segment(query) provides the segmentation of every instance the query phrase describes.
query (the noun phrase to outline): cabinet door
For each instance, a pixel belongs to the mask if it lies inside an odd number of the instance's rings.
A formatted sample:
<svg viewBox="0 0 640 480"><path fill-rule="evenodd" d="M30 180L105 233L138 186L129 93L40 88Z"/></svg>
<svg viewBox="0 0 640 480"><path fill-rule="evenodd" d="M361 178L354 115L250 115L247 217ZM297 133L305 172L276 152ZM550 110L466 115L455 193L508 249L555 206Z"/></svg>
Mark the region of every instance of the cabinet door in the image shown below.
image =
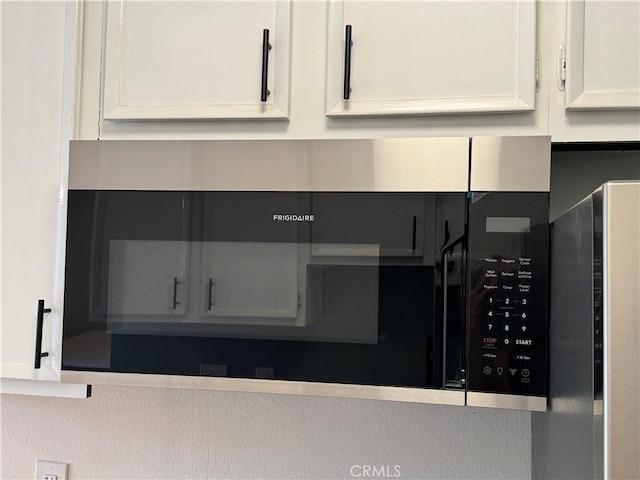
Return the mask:
<svg viewBox="0 0 640 480"><path fill-rule="evenodd" d="M315 255L360 255L369 256L374 253L382 257L420 257L424 256L425 238L425 228L432 228L430 215L425 215L426 203L431 199L423 194L403 193L374 194L360 193L333 193L329 194L314 194L313 199L313 209L315 216L312 233L313 248L311 252Z"/></svg>
<svg viewBox="0 0 640 480"><path fill-rule="evenodd" d="M601 1L573 0L567 3L567 59L566 108L570 110L587 110L602 109L611 110L640 109L640 1Z"/></svg>
<svg viewBox="0 0 640 480"><path fill-rule="evenodd" d="M104 118L108 120L125 120L247 118L287 118L289 98L290 3L286 0L187 2L142 2L121 0L107 2L104 72Z"/></svg>
<svg viewBox="0 0 640 480"><path fill-rule="evenodd" d="M187 308L188 290L187 273L189 257L189 241L119 240L112 240L109 247L109 284L107 312L109 316L116 315L177 315L184 314Z"/></svg>
<svg viewBox="0 0 640 480"><path fill-rule="evenodd" d="M445 114L499 112L519 112L534 110L536 46L536 11L534 2L524 1L494 2L363 1L349 0L333 0L330 5L327 98L326 112L328 116ZM347 43L347 26L351 29L352 46Z"/></svg>
<svg viewBox="0 0 640 480"><path fill-rule="evenodd" d="M305 296L304 292L306 264L300 258L299 249L305 247L297 244L281 242L204 242L203 278L205 287L205 315L223 319L227 317L228 323L246 323L257 324L290 325L298 319L299 311L304 312L300 303Z"/></svg>
<svg viewBox="0 0 640 480"><path fill-rule="evenodd" d="M205 194L204 205L202 263L202 277L199 288L203 293L201 304L205 322L216 323L259 325L304 326L306 321L306 308L307 266L309 262L309 225L296 222L274 222L274 214L310 212L310 194L287 192L209 192Z"/></svg>
<svg viewBox="0 0 640 480"><path fill-rule="evenodd" d="M65 216L64 181L66 146L65 112L63 95L65 32L65 3L12 2L2 4L2 104L1 241L2 245L0 339L0 392L5 393L70 397L87 397L87 385L66 385L60 383L62 300L62 280L64 268L64 220ZM38 305L40 299L45 301L44 307L52 311L43 315L41 348L49 355L41 359L41 367L35 369Z"/></svg>
<svg viewBox="0 0 640 480"><path fill-rule="evenodd" d="M89 212L84 218L83 224L91 223L91 248L93 255L91 270L93 278L90 311L97 316L106 315L110 321L127 321L127 316L154 315L182 315L188 310L189 287L188 277L191 227L191 194L180 192L149 192L115 191L92 192L72 191L70 195L70 218L75 219L84 209ZM77 232L69 232L69 248L73 248ZM83 223L74 220L75 225Z"/></svg>
<svg viewBox="0 0 640 480"><path fill-rule="evenodd" d="M554 61L546 69L556 76L550 92L550 130L554 142L565 141L640 141L640 1L606 1L572 0L566 3L551 2L552 35L553 41L547 57Z"/></svg>

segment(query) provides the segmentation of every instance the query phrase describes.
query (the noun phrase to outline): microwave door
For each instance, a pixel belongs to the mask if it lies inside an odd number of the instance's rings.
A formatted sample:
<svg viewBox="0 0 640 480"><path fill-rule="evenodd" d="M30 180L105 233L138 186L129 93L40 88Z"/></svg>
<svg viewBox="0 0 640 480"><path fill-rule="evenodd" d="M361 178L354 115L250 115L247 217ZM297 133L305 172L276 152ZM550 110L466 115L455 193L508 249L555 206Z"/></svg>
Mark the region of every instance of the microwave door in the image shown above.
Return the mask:
<svg viewBox="0 0 640 480"><path fill-rule="evenodd" d="M429 401L429 391L451 389L465 398L462 367L464 266L461 242L448 243L444 253L441 245L464 234L465 193L273 192L188 192L70 191L69 214L77 228L69 231L68 294L64 365L66 370L99 370L105 372L170 374L298 382L325 388L329 394L349 385L380 387L405 387L419 401ZM101 347L87 351L86 337L102 339ZM447 271L441 271L443 255Z"/></svg>

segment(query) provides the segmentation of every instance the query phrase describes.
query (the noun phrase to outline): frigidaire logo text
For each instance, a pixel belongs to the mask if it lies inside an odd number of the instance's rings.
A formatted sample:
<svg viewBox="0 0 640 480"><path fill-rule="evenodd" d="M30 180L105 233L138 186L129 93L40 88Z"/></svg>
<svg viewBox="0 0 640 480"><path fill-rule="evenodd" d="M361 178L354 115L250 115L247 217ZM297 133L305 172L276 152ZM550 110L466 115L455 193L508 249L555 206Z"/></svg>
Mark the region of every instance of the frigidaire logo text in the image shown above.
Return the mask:
<svg viewBox="0 0 640 480"><path fill-rule="evenodd" d="M309 215L287 214L273 214L273 221L294 222L314 222L314 214Z"/></svg>

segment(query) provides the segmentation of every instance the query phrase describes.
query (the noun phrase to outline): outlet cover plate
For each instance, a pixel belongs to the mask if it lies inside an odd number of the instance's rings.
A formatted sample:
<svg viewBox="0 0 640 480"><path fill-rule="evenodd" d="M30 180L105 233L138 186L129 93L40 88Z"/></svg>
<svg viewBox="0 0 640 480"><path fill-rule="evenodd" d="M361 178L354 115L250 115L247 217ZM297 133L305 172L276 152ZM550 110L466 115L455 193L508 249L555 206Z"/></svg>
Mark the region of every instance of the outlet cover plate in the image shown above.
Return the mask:
<svg viewBox="0 0 640 480"><path fill-rule="evenodd" d="M35 480L68 480L68 463L64 463L44 460L37 460L36 467L36 471Z"/></svg>

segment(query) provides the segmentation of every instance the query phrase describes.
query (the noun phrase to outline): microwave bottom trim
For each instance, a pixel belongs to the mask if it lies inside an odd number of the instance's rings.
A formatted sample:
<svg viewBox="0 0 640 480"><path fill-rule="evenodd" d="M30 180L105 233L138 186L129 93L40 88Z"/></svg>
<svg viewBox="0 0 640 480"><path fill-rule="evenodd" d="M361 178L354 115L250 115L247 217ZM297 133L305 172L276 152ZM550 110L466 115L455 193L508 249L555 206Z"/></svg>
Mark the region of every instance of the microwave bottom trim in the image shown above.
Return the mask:
<svg viewBox="0 0 640 480"><path fill-rule="evenodd" d="M466 405L473 407L482 407L508 409L545 412L547 408L547 398L538 396L528 396L491 393L467 391Z"/></svg>
<svg viewBox="0 0 640 480"><path fill-rule="evenodd" d="M441 390L387 386L363 385L275 380L259 380L251 379L148 374L139 374L104 372L63 371L61 376L64 383L88 383L94 385L170 388L275 394L381 400L460 406L465 406L465 391Z"/></svg>

